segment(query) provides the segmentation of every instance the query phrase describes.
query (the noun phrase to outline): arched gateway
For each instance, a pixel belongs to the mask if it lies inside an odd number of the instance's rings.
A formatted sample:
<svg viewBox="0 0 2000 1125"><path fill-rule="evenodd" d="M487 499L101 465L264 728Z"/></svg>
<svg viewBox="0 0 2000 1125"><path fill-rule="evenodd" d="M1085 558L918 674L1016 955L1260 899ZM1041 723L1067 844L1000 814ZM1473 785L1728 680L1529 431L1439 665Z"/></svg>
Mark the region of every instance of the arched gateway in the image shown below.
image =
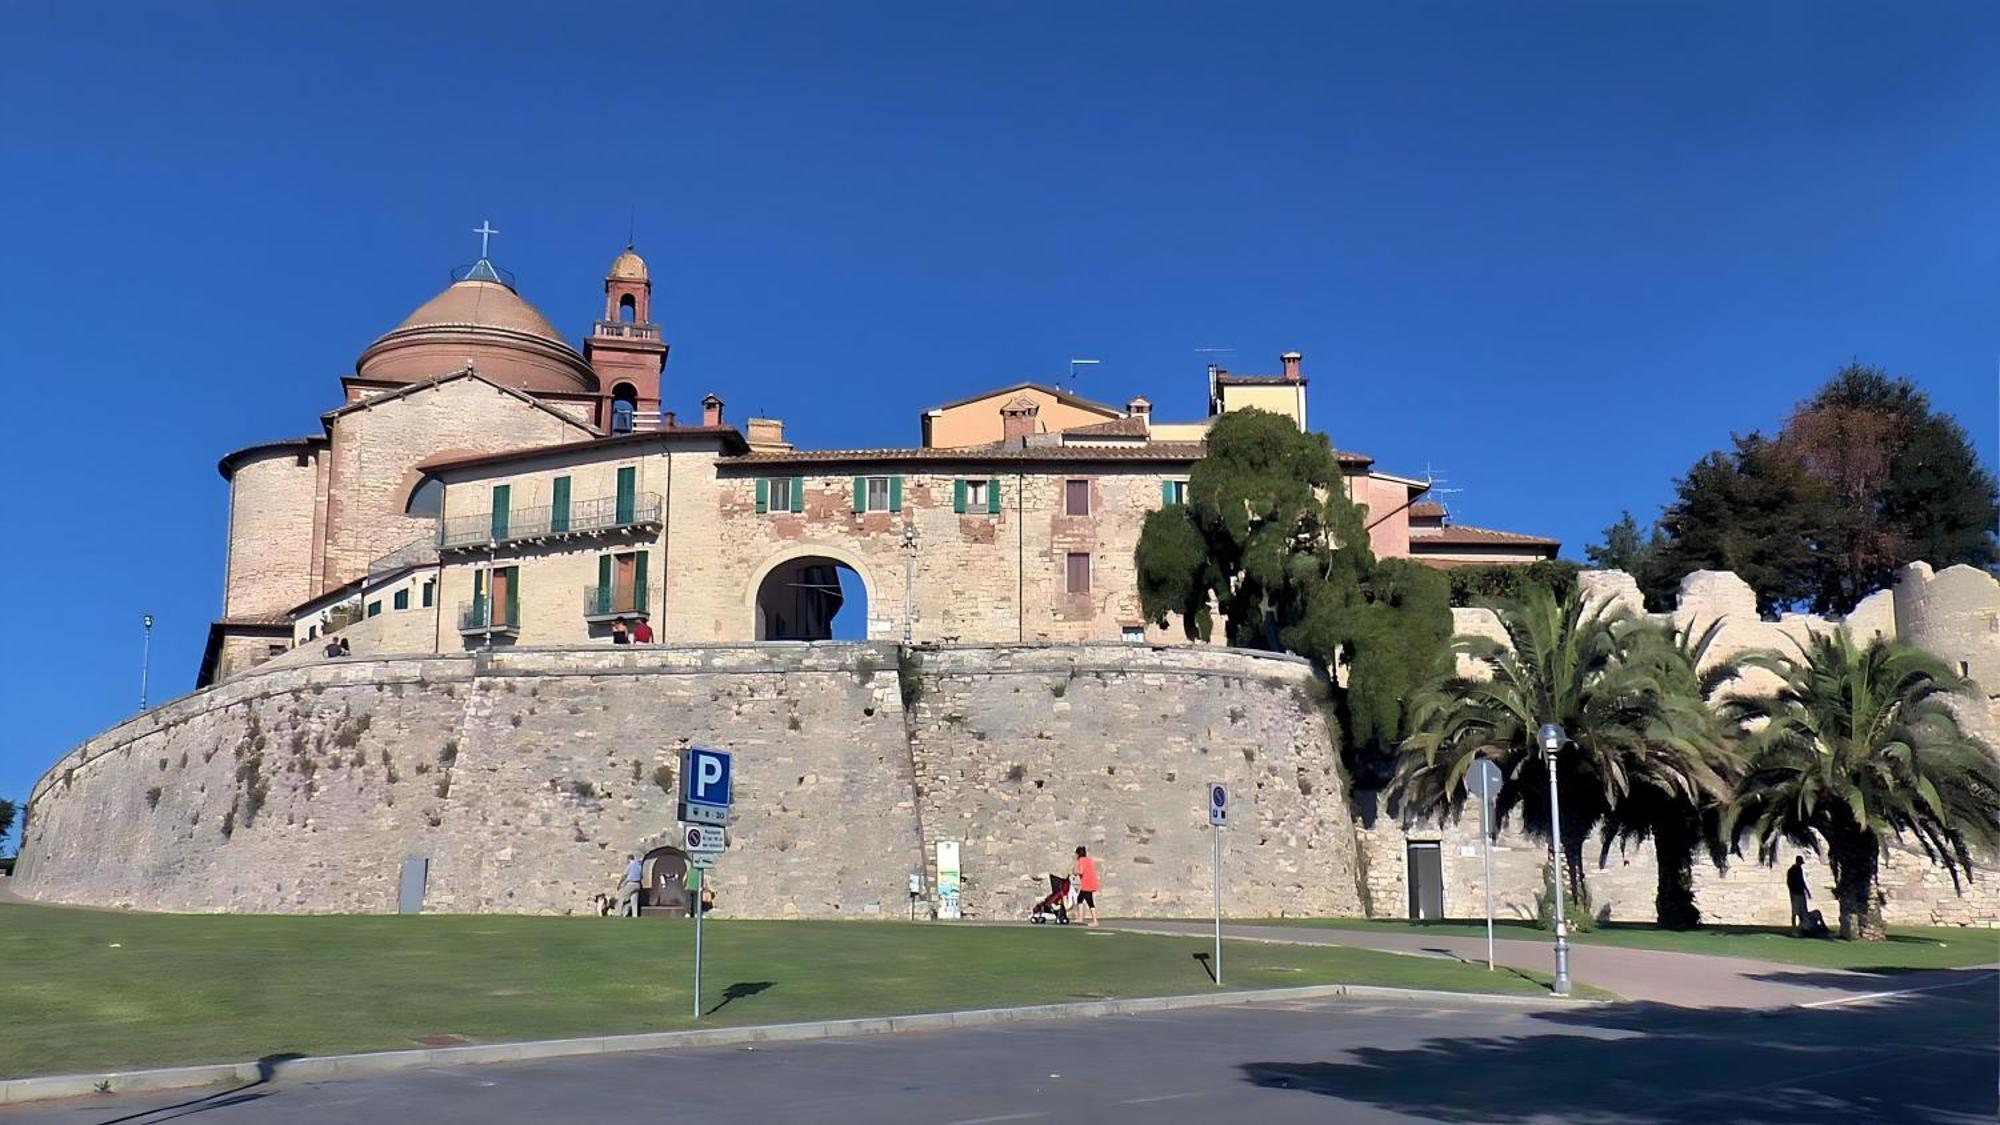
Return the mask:
<svg viewBox="0 0 2000 1125"><path fill-rule="evenodd" d="M752 637L759 641L816 641L836 639L867 639L869 614L875 600L875 587L860 559L844 549L827 546L803 546L768 560L753 576L748 588L748 602L752 617Z"/></svg>

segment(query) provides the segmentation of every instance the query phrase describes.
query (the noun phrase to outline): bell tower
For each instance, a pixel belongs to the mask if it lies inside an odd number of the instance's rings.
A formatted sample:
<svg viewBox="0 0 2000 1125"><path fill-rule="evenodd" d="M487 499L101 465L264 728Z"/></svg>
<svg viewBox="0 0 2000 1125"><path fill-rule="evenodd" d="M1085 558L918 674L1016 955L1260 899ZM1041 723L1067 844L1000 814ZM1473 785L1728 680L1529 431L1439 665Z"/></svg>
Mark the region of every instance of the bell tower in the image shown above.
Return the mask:
<svg viewBox="0 0 2000 1125"><path fill-rule="evenodd" d="M605 395L597 423L611 434L658 427L661 381L668 350L659 327L649 315L652 287L646 262L629 246L614 259L605 281L605 311L585 343L584 354L598 376Z"/></svg>

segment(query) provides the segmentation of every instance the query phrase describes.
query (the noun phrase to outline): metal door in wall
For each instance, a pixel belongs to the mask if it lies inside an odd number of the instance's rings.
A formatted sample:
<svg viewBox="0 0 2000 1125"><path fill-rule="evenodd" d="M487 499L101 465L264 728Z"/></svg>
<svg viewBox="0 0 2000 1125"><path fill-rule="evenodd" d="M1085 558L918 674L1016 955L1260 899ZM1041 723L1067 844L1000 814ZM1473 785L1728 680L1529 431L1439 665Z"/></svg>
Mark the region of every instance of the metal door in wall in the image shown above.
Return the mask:
<svg viewBox="0 0 2000 1125"><path fill-rule="evenodd" d="M1409 890L1409 917L1414 920L1441 920L1444 916L1441 842L1412 842L1407 843L1407 874Z"/></svg>

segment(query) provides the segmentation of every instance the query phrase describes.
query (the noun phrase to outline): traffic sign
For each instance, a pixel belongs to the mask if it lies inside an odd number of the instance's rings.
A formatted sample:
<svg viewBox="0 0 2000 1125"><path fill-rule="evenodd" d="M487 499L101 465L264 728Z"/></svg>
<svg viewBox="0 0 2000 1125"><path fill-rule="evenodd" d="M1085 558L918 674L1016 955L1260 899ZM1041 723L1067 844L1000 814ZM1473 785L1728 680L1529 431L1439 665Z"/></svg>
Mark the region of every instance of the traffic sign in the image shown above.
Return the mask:
<svg viewBox="0 0 2000 1125"><path fill-rule="evenodd" d="M1488 759L1476 759L1464 776L1465 787L1469 793L1488 802L1496 799L1503 784L1502 773L1495 763Z"/></svg>
<svg viewBox="0 0 2000 1125"><path fill-rule="evenodd" d="M685 825L685 851L691 855L703 852L720 852L726 850L726 837L724 828L698 824Z"/></svg>
<svg viewBox="0 0 2000 1125"><path fill-rule="evenodd" d="M1209 824L1218 828L1225 825L1227 813L1227 796L1225 787L1218 783L1211 783L1208 787L1209 813Z"/></svg>
<svg viewBox="0 0 2000 1125"><path fill-rule="evenodd" d="M690 867L700 870L711 868L719 857L720 853L714 852L698 852L689 854L688 859Z"/></svg>
<svg viewBox="0 0 2000 1125"><path fill-rule="evenodd" d="M677 819L684 823L725 826L731 822L730 810L726 807L693 804L682 802L677 805Z"/></svg>
<svg viewBox="0 0 2000 1125"><path fill-rule="evenodd" d="M732 802L732 755L725 751L703 748L689 748L681 752L681 803L692 806L698 805L726 809Z"/></svg>

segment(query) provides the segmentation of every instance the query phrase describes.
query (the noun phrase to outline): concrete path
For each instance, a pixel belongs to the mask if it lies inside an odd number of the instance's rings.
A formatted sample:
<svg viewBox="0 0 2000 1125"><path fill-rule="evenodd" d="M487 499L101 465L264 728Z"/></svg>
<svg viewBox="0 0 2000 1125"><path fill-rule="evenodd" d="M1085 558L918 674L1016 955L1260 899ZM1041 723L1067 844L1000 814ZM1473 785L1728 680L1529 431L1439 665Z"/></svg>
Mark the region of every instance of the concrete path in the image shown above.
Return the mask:
<svg viewBox="0 0 2000 1125"><path fill-rule="evenodd" d="M1923 992L1935 986L1965 982L1966 972L1919 972L1885 975L1731 958L1590 944L1571 944L1571 978L1608 990L1628 1000L1695 1008L1763 1008L1835 1004L1864 995L1887 992ZM1299 926L1225 924L1224 937L1354 947L1414 954L1448 955L1469 962L1484 963L1486 939L1396 932ZM1554 966L1552 941L1504 939L1494 943L1497 964L1551 974ZM1106 928L1157 934L1194 935L1213 933L1213 924L1163 921L1106 923Z"/></svg>

